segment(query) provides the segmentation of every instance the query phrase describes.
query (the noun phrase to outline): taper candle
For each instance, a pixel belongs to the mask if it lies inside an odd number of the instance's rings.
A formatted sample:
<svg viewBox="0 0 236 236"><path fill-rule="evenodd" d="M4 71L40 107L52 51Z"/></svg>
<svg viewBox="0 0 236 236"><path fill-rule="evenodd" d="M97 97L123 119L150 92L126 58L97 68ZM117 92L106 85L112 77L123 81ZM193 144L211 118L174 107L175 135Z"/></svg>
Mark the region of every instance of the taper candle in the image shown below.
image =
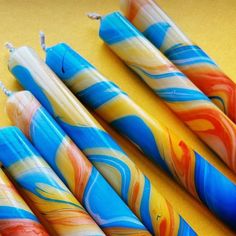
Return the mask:
<svg viewBox="0 0 236 236"><path fill-rule="evenodd" d="M40 73L35 74L27 59L27 64L23 63L16 58L14 64L24 68L24 73L16 73L13 66L10 69L22 85L31 91L58 122L70 136L78 146L86 155L113 187L122 198L142 220L146 224L150 231L157 232L165 232L160 235L171 235L174 227L174 234L177 230L179 234L188 235L189 230L191 235L192 230L182 218L177 216L170 204L156 191L149 181L126 155L122 149L118 145L88 112L76 98L48 68L37 58L38 62L36 64ZM37 77L36 75L41 73L48 76ZM151 212L150 209L156 210ZM39 66L43 64L43 67ZM53 111L51 108L53 105Z"/></svg>
<svg viewBox="0 0 236 236"><path fill-rule="evenodd" d="M51 165L62 177L69 186L73 193L80 198L82 203L86 205L94 200L93 199L87 203L87 192L85 190L86 184L92 187L95 191L93 191L95 197L101 199L100 201L105 202L102 206L106 211L105 203L108 205L110 210L115 210L119 212L123 209L119 207L119 202L115 201L111 192L104 183L101 183L98 179L91 185L89 181L89 175L96 173L96 169L91 170L90 166L83 156L62 129L58 125L42 106L39 106L38 101L28 92L18 92L11 96L7 101L7 109L8 115L12 122L20 128L26 135L30 137L33 143ZM129 186L129 189L134 188L130 201L125 200L131 208L140 218L151 232L156 235L177 235L181 233L181 235L196 235L185 221L172 209L172 207L151 184L147 178L139 171L134 171L135 169L133 165L129 165L131 176L134 180L132 185ZM136 201L137 195L144 196L145 192L150 193L150 198L145 198L137 204ZM57 155L46 152L49 148L48 145L55 147L52 150L59 150L55 153L61 153ZM110 200L105 196L110 196L111 200L118 206L114 209L112 208L113 204L109 204ZM135 190L138 183L141 186L145 184L144 190ZM63 150L73 150L73 155L68 156L67 152L60 152ZM60 159L64 158L62 165L58 165ZM124 188L124 186L118 181L119 188ZM50 156L55 156L55 160L51 161ZM83 173L87 178L82 182ZM76 183L82 183L79 189ZM56 142L59 138L64 141ZM138 174L132 177L132 173L136 173ZM157 220L158 215L162 220ZM98 191L96 191L96 187L98 185ZM148 208L141 207L141 204L146 207ZM42 145L42 142L47 145ZM85 202L81 199L86 199ZM165 221L165 228L163 225Z"/></svg>
<svg viewBox="0 0 236 236"><path fill-rule="evenodd" d="M221 109L227 114L229 118L236 123L236 108L235 104L236 98L236 85L228 76L224 74L212 59L199 47L190 40L161 9L153 0L121 0L121 8L125 15L157 48L164 53L166 57L170 60L201 90Z"/></svg>
<svg viewBox="0 0 236 236"><path fill-rule="evenodd" d="M30 143L19 129L15 127L0 128L0 144L2 152L0 152L0 160L3 165L16 182L19 184L23 191L36 208L50 224L58 235L91 235L104 235L104 234L71 193L57 176Z"/></svg>
<svg viewBox="0 0 236 236"><path fill-rule="evenodd" d="M235 228L236 212L236 208L233 203L236 203L236 186L228 179L198 154L184 141L139 106L123 91L115 84L107 79L97 71L95 67L78 54L66 44L60 44L46 49L46 62L81 101L97 113L118 131L138 146L148 156L155 160L159 158L166 163L177 181L180 181L190 193L207 205L218 217ZM221 195L217 194L221 191Z"/></svg>
<svg viewBox="0 0 236 236"><path fill-rule="evenodd" d="M111 183L114 188L115 185L117 191L129 199L129 193L128 188L129 184L132 180L130 176L130 169L126 167L126 159L121 149L90 114L70 91L51 70L37 54L30 47L21 47L12 51L9 62L9 68L21 84L24 87L32 92L39 101L55 119L58 123L69 135L76 144L87 156L92 163L96 163L96 167L102 174ZM149 233L146 229L130 211L130 213L123 225L118 225L122 233L126 227L128 232L132 231L139 235L149 235Z"/></svg>
<svg viewBox="0 0 236 236"><path fill-rule="evenodd" d="M154 91L177 115L193 132L213 150L217 153L220 158L236 173L236 125L219 109L182 73L157 49L126 19L120 13L116 12L105 16L101 17L100 36L115 53L149 85Z"/></svg>
<svg viewBox="0 0 236 236"><path fill-rule="evenodd" d="M37 218L22 198L17 191L11 182L5 174L1 168L0 171L0 235L32 236L47 236L49 235L44 228L40 223Z"/></svg>
<svg viewBox="0 0 236 236"><path fill-rule="evenodd" d="M9 117L13 124L17 126L29 137L33 144L43 156L45 160L49 163L56 173L70 189L74 195L82 204L89 213L95 220L104 232L108 235L118 235L121 233L128 235L132 233L138 235L141 231L139 233L136 229L140 222L134 221L133 216L128 208L116 193L92 164L87 159L84 155L71 140L43 107L39 103L33 95L29 91L14 92L7 100L6 109Z"/></svg>

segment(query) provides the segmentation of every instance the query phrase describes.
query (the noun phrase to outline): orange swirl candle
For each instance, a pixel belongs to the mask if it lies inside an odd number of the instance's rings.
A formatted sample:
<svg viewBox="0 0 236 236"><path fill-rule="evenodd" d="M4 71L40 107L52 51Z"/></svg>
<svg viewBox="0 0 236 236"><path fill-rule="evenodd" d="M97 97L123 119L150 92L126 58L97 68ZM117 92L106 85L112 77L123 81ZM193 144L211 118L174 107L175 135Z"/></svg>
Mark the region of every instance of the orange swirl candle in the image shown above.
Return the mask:
<svg viewBox="0 0 236 236"><path fill-rule="evenodd" d="M178 182L179 182L195 197L200 200L222 220L235 227L236 213L236 185L211 165L200 155L189 146L181 137L170 130L157 119L145 111L128 96L128 94L121 89L113 82L108 80L91 64L66 44L62 43L46 48L46 62L72 91L75 93L79 100L85 104L93 110L120 133L139 147L148 157L152 159L165 170L170 171ZM180 231L178 235L183 235L187 234L187 227L186 230ZM194 235L194 232L188 231L189 235ZM150 208L151 213L156 208ZM182 222L180 228L184 229ZM141 205L145 203L143 198ZM147 209L141 208L142 212ZM170 225L169 221L165 221Z"/></svg>
<svg viewBox="0 0 236 236"><path fill-rule="evenodd" d="M190 235L195 235L190 226L175 212L173 208L157 190L151 183L149 179L143 174L115 141L103 128L77 99L65 86L60 80L31 49L22 48L17 51L17 56L12 58L10 69L17 79L25 88L30 90L46 109L55 118L57 122L69 135L75 143L85 154L98 170L102 174L121 197L124 201L142 221L149 231L155 235L163 236ZM123 225L119 223L120 228L124 228L123 231L117 227L117 229L125 235L149 235L148 232L138 226L130 228L129 220ZM30 128L31 138L36 142L35 133L39 134L41 130L49 130L58 125L50 120L44 119L47 128ZM31 123L31 127L35 127L39 122L32 118ZM41 106L42 115L49 117L49 114ZM19 122L26 119L21 116L17 121L17 125L22 126ZM8 115L10 112L11 102L10 98L8 105ZM25 59L25 50L30 57ZM66 136L65 132L56 132ZM132 225L137 220L133 219L131 221ZM28 127L24 132L30 131ZM21 103L14 103L19 106Z"/></svg>
<svg viewBox="0 0 236 236"><path fill-rule="evenodd" d="M139 221L135 222L130 210L122 200L93 165L87 160L85 156L59 126L56 122L39 103L35 97L29 91L20 91L12 94L7 101L6 108L9 117L13 124L18 126L30 139L34 145L57 174L69 188L78 200L82 203L85 208L101 228L107 235L116 235L122 232L126 234L139 233L135 228ZM162 211L162 215L170 213L178 222L178 215L171 212L171 207L169 207L170 211ZM154 196L156 196L155 200L163 201L163 206L166 201L153 192ZM127 225L129 221L130 228L122 227L122 225ZM170 205L166 202L168 206Z"/></svg>
<svg viewBox="0 0 236 236"><path fill-rule="evenodd" d="M4 235L27 236L48 236L49 234L47 233L34 214L18 193L11 182L5 174L1 168L0 170L0 235Z"/></svg>
<svg viewBox="0 0 236 236"><path fill-rule="evenodd" d="M154 91L177 115L193 132L213 150L217 153L220 158L236 173L236 125L219 109L181 72L157 49L126 19L120 13L116 12L105 16L101 18L100 36L115 53L149 85Z"/></svg>
<svg viewBox="0 0 236 236"><path fill-rule="evenodd" d="M201 90L221 109L222 109L233 122L236 122L236 107L235 103L236 99L236 85L228 76L224 74L211 58L199 47L193 43L184 34L153 0L121 0L121 7L125 15L129 20L133 24L170 60Z"/></svg>
<svg viewBox="0 0 236 236"><path fill-rule="evenodd" d="M9 68L11 71L25 88L29 89L54 117L59 124L70 136L74 141L78 139L79 147L82 151L86 150L86 155L90 155L99 171L101 171L104 177L108 179L119 192L125 192L124 186L128 186L128 181L125 176L124 181L119 178L119 172L112 167L112 164L117 163L119 168L122 165L120 159L125 158L117 144L115 144L117 154L114 159L112 151L106 149L106 145L113 143L112 139L94 119L89 113L43 61L31 48L24 46L13 50L9 63ZM146 228L119 197L113 194L113 206L104 200L105 197L100 196L95 203L99 205L99 198L103 198L100 203L104 205L104 209L93 204L90 207L90 212L94 217L107 235L136 235L149 236L150 234ZM47 157L52 159L58 155L58 160L61 158L60 151L53 153L58 146L56 141L58 137L65 136L65 132L61 135L57 132L50 132L54 140L49 142L45 141L44 145L50 149L51 155ZM86 196L84 199L89 209L89 201L93 196L95 201L98 195L94 194L94 184L88 185ZM46 135L52 123L53 122L45 123L45 113L38 113L38 115L42 117L40 125L50 125L45 127ZM34 129L31 135L37 130L41 136L44 129ZM104 164L104 158L112 159L108 164ZM35 143L42 141L42 135L38 140L34 139ZM120 173L124 174L123 168ZM104 143L103 148L100 142ZM125 170L130 174L129 169ZM26 130L30 130L25 125ZM106 209L109 204L110 208ZM52 165L53 160L50 161ZM110 198L112 198L110 191Z"/></svg>
<svg viewBox="0 0 236 236"><path fill-rule="evenodd" d="M45 159L62 178L72 191L81 201L92 216L97 216L97 220L107 215L109 218L107 222L103 221L103 226L117 216L121 221L125 214L119 200L113 196L115 195L102 179L98 172L89 162L65 133L47 112L38 102L29 91L22 91L13 93L7 101L6 107L9 118L16 125L31 139L34 145L43 155ZM150 182L137 168L129 159L124 157L124 162L120 156L116 162L111 158L100 160L102 162L94 161L94 164L103 165L105 166L110 164L114 173L119 171L123 177L123 181L119 179L119 174L115 182L120 189L127 194L127 198L123 198L131 209L136 213L146 226L154 235L167 236L175 236L180 235L191 236L196 235L187 223L175 211L170 204L155 188ZM107 235L112 234L117 230L112 227L102 227L101 227ZM105 212L100 214L101 208ZM54 150L53 152L48 150Z"/></svg>
<svg viewBox="0 0 236 236"><path fill-rule="evenodd" d="M43 159L19 129L15 127L0 128L0 144L2 152L0 152L0 160L8 172L22 189L24 194L26 195L32 204L40 213L58 235L67 236L87 236L92 236L94 235L101 236L105 235L72 194Z"/></svg>

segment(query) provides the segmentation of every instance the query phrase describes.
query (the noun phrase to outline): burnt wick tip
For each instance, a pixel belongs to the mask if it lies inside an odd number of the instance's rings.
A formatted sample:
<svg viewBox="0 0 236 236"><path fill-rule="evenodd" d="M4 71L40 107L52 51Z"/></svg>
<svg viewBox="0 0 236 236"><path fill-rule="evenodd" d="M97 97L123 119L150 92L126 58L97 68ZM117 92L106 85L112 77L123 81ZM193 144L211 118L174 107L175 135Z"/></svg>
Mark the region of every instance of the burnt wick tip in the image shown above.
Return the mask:
<svg viewBox="0 0 236 236"><path fill-rule="evenodd" d="M8 90L5 86L1 80L0 82L0 88L7 97L8 95L8 97L12 95L12 91Z"/></svg>
<svg viewBox="0 0 236 236"><path fill-rule="evenodd" d="M103 17L99 14L97 13L92 13L94 12L91 13L87 13L87 15L90 19L95 20L99 20Z"/></svg>
<svg viewBox="0 0 236 236"><path fill-rule="evenodd" d="M42 31L41 30L39 34L40 38L40 43L41 47L45 52L47 48L47 46L46 48L45 37L45 33Z"/></svg>
<svg viewBox="0 0 236 236"><path fill-rule="evenodd" d="M7 43L6 41L5 46L9 51L10 53L14 51L15 49L12 43L8 42Z"/></svg>

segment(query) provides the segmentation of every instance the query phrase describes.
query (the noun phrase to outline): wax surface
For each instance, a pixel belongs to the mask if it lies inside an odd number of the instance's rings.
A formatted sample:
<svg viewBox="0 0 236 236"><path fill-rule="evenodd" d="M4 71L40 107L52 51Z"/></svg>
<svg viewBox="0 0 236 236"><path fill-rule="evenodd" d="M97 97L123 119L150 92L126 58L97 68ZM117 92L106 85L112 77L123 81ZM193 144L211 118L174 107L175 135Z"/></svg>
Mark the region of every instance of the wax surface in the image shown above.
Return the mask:
<svg viewBox="0 0 236 236"><path fill-rule="evenodd" d="M98 68L104 75L117 84L126 92L142 107L151 114L167 124L169 128L181 134L183 139L188 141L192 146L231 179L236 182L235 175L190 131L160 100L155 98L155 94L147 87L143 87L143 82L122 63L104 44L98 37L97 32L99 22L95 23L86 17L85 13L94 12L105 14L120 9L120 0L75 0L67 1L57 0L57 4L53 1L24 1L1 1L0 8L3 23L0 29L0 40L2 45L7 41L12 42L15 47L26 44L33 47L44 58L45 54L40 47L38 37L39 30L43 30L46 35L46 43L48 47L59 42L66 42ZM231 0L226 1L218 0L213 1L159 0L157 2L161 7L192 40L203 48L232 79L236 79L236 63L235 56L236 52L235 41L236 36L235 1ZM202 204L196 202L186 191L165 175L163 171L146 158L125 139L120 136L100 119L104 127L109 131L136 164L149 178L153 184L171 203L193 227L199 235L230 236L236 235ZM9 90L17 91L21 89L20 85L14 80L7 67L8 53L3 47L0 56L1 62L0 71L1 79ZM4 111L7 99L5 95L0 92L0 126L10 126L11 122Z"/></svg>
<svg viewBox="0 0 236 236"><path fill-rule="evenodd" d="M6 128L0 129L0 145L3 152L0 153L0 161L10 174L20 186L36 208L50 224L51 227L55 230L58 235L90 235L88 236L97 235L104 235L100 229L71 193L43 159L37 152L19 129L15 127Z"/></svg>
<svg viewBox="0 0 236 236"><path fill-rule="evenodd" d="M114 144L112 139L82 105L51 70L37 55L31 48L26 47L22 47L14 51L9 62L9 67L11 71L25 88L31 91L41 103L56 120L59 124L69 135L76 144L79 143L79 147L82 151L86 151L85 153L96 159L101 155L103 155L106 145ZM121 225L121 220L119 223L119 217L113 218L118 220L116 227L109 229L115 231L114 234L124 233L142 235L150 235L146 229L132 212L128 209L126 209L127 217L122 218L122 228ZM115 148L116 157L122 155L122 151L116 143ZM107 175L113 174L111 178L114 182L117 178L117 173L113 171L106 172ZM113 221L109 224L108 222L107 226L111 226L114 222ZM100 138L104 144L104 148L101 144ZM112 169L108 165L107 169ZM91 124L87 123L91 120Z"/></svg>
<svg viewBox="0 0 236 236"><path fill-rule="evenodd" d="M235 104L236 94L236 84L222 72L212 59L199 47L190 41L164 12L157 6L153 0L121 0L121 7L125 15L147 38L171 60L181 71L187 75L190 80L212 100L220 109L227 114L232 121L236 122L236 108Z"/></svg>
<svg viewBox="0 0 236 236"><path fill-rule="evenodd" d="M181 72L157 49L134 27L119 13L116 12L105 16L101 20L101 25L99 35L120 58L133 70L141 77L144 81L168 106L193 132L213 150L217 153L222 160L236 173L236 125L219 109Z"/></svg>
<svg viewBox="0 0 236 236"><path fill-rule="evenodd" d="M7 108L8 114L13 123L23 130L26 135L30 137L34 144L43 154L46 159L54 169L89 211L91 215L96 217L100 214L101 216L97 218L97 223L104 214L99 212L100 206L109 220L113 218L112 214L126 214L122 210L122 204L119 204L119 200L114 195L113 191L108 188L97 171L86 159L60 127L55 122L43 107L39 106L37 100L28 92L15 93L10 97L7 103ZM139 216L150 231L156 235L194 235L191 229L183 219L177 215L168 202L153 188L148 179L143 176L142 173L135 169L132 164L128 165L128 160L127 165L123 164L123 181L118 179L115 183L114 187L120 189L119 193L123 192L124 199L134 212ZM125 177L130 179L130 184L125 183ZM100 225L105 232L107 231L105 225ZM107 169L105 161L102 173ZM129 193L130 197L124 195L125 191ZM118 161L116 166L120 165L122 160ZM48 152L49 148L55 151ZM101 160L98 164L102 165ZM129 168L131 173L127 172ZM50 158L54 155L54 159ZM93 212L94 208L97 211ZM123 223L117 222L121 225Z"/></svg>
<svg viewBox="0 0 236 236"><path fill-rule="evenodd" d="M153 159L160 165L164 162L178 182L181 182L188 191L198 199L198 197L214 212L224 221L234 227L236 218L235 210L234 206L236 197L236 186L228 179L206 161L197 153L182 139L172 132L153 117L147 113L134 102L130 98L130 97L115 84L108 80L97 71L94 67L68 46L64 44L59 44L47 50L46 62L57 74L82 102L95 111L105 120L126 137L127 137L134 143L149 157ZM215 185L216 180L223 183L217 186ZM217 194L221 191L221 195Z"/></svg>
<svg viewBox="0 0 236 236"><path fill-rule="evenodd" d="M13 123L23 130L26 135L29 136L35 146L40 152L58 175L83 205L98 224L107 235L117 235L119 231L127 234L127 235L133 231L132 228L138 227L140 223L134 220L132 214L124 203L97 170L92 165L78 148L34 97L30 92L23 91L14 94L10 97L7 103L7 108L8 114Z"/></svg>
<svg viewBox="0 0 236 236"><path fill-rule="evenodd" d="M37 218L24 201L18 193L13 185L2 170L0 168L0 235L32 236L47 236L49 235L42 226L39 222Z"/></svg>

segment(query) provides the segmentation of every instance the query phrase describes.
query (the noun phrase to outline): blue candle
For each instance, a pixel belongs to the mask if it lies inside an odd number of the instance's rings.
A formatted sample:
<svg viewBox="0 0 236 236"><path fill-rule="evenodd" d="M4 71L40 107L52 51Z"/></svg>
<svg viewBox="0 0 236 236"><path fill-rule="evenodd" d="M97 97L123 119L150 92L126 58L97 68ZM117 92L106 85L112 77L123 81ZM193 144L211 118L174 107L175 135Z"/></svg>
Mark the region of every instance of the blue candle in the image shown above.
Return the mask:
<svg viewBox="0 0 236 236"><path fill-rule="evenodd" d="M29 91L14 92L9 98L6 106L8 115L14 125L17 125L31 140L34 145L57 174L69 188L77 199L78 199L107 235L116 235L117 230L127 234L133 232L137 233L136 227L144 227L135 218L129 209L116 193L97 170L86 158L83 154L48 113L39 103Z"/></svg>
<svg viewBox="0 0 236 236"><path fill-rule="evenodd" d="M150 182L141 172L127 156L124 152L112 138L89 113L76 98L44 63L30 49L22 48L14 51L11 57L9 65L10 70L24 87L31 91L35 96L47 110L56 120L59 124L69 135L76 144L86 155L89 159L116 190L122 198L136 213L142 220L150 231L157 232L165 225L168 232L173 230L173 222L177 227L176 234L185 235L189 232L194 235L193 231L184 220L175 213L173 209L153 187ZM150 211L154 206L156 211ZM155 216L153 217L150 216L150 212Z"/></svg>
<svg viewBox="0 0 236 236"><path fill-rule="evenodd" d="M123 16L120 13L116 12L107 15L101 18L101 24L99 32L100 36L113 52L119 56L129 67L137 73L140 77L185 124L207 145L214 151L229 168L236 172L236 126L221 110L217 108L205 94L201 91L180 71L157 49Z"/></svg>
<svg viewBox="0 0 236 236"><path fill-rule="evenodd" d="M94 162L98 162L96 167L105 168L103 172L104 177L112 181L113 181L115 187L120 191L125 191L125 195L129 193L127 191L128 183L133 180L127 178L131 175L129 169L124 176L122 163L121 161L123 152L120 148L97 122L74 96L36 53L30 48L26 47L22 47L14 50L11 54L9 64L9 68L22 85L27 89L30 90L41 103L53 116L59 124L70 136L81 149L87 153ZM122 208L125 209L125 213L121 213L112 219L100 219L101 223L103 222L105 227L107 228L106 234L111 235L121 233L127 235L132 234L151 235L144 226L132 212L131 210L123 206ZM114 154L114 162L110 160ZM127 188L119 188L122 184ZM104 163L108 157L107 164ZM113 149L111 150L111 144Z"/></svg>
<svg viewBox="0 0 236 236"><path fill-rule="evenodd" d="M76 199L39 154L18 128L14 127L0 129L0 145L1 149L0 156L0 161L14 179L19 185L35 207L49 223L58 235L66 236L71 235L77 235L86 236L96 235L103 236L104 234Z"/></svg>
<svg viewBox="0 0 236 236"><path fill-rule="evenodd" d="M149 114L140 107L123 91L115 84L107 79L96 70L96 68L83 58L66 44L60 44L46 49L46 62L50 67L54 71L82 102L91 108L123 135L128 138L134 143L148 156L154 160L165 169L168 166L176 180L182 183L189 192L204 203L221 219L233 227L235 227L236 211L236 186L227 178L197 153L184 141ZM179 165L181 159L184 163L188 163L188 156L189 154L190 160L188 165ZM160 147L158 150L154 147ZM178 161L174 160L178 157ZM216 182L221 183L216 185Z"/></svg>

